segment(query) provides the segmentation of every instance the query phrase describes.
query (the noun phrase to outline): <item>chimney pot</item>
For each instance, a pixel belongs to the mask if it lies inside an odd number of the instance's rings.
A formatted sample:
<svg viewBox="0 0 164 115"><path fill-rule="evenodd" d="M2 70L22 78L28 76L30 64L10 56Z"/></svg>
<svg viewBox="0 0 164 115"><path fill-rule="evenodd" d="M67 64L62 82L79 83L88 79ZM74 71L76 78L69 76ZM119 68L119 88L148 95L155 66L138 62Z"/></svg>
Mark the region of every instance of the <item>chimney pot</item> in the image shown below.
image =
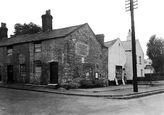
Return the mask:
<svg viewBox="0 0 164 115"><path fill-rule="evenodd" d="M3 23L2 21L1 26L2 28L6 28L6 23Z"/></svg>
<svg viewBox="0 0 164 115"><path fill-rule="evenodd" d="M0 39L7 38L9 36L7 35L8 29L6 27L6 23L1 22L3 23L1 23L0 32Z"/></svg>
<svg viewBox="0 0 164 115"><path fill-rule="evenodd" d="M42 15L42 31L44 32L50 30L52 30L52 21L53 17L51 16L51 12L52 11L48 10L47 9L46 14Z"/></svg>

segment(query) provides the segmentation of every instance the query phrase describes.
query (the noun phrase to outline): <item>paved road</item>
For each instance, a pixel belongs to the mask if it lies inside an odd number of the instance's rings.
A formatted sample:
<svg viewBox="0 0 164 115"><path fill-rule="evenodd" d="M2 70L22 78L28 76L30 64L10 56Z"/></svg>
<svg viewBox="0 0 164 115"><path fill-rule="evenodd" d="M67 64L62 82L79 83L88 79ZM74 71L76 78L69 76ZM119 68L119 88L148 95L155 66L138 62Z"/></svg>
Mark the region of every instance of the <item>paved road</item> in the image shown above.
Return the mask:
<svg viewBox="0 0 164 115"><path fill-rule="evenodd" d="M132 99L128 100L123 100L109 99L101 98L85 97L71 96L63 95L38 92L19 90L0 88L0 115L164 115L164 94L161 94L150 96L139 98Z"/></svg>

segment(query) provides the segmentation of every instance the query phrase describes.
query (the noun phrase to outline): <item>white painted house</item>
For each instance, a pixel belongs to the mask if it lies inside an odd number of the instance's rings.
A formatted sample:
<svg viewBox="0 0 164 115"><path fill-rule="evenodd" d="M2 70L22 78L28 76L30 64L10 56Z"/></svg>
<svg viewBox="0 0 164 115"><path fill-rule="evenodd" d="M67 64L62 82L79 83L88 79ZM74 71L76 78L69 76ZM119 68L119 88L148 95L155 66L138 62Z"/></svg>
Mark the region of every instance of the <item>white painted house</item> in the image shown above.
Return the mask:
<svg viewBox="0 0 164 115"><path fill-rule="evenodd" d="M123 73L123 71L122 71L124 68L126 62L126 58L125 51L123 47L120 39L119 38L114 40L106 42L105 41L105 46L109 47L108 48L108 79L111 81L115 80L116 77L118 80L122 79L122 76L124 76Z"/></svg>
<svg viewBox="0 0 164 115"><path fill-rule="evenodd" d="M125 51L126 57L125 71L127 80L131 80L133 79L133 75L132 60L132 47L131 43L132 45L131 40L131 32L129 31L127 38L127 39L126 41L122 41L122 44ZM136 51L137 67L137 77L144 77L144 53L139 41L140 40L136 40Z"/></svg>

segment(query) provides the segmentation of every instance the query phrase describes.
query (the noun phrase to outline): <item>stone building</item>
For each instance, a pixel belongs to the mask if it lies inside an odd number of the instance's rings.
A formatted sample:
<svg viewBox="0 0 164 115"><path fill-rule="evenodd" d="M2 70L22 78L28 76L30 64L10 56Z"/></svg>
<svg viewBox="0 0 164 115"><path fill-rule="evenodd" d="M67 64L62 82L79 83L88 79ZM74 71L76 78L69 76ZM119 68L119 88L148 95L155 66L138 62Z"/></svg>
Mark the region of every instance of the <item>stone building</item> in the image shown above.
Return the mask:
<svg viewBox="0 0 164 115"><path fill-rule="evenodd" d="M48 10L45 15L42 15L42 25L43 31L35 34L26 35L22 35L11 38L8 38L0 40L0 62L1 82L6 83L10 82L14 83L39 84L43 85L52 84L58 84L64 86L79 87L82 80L88 80L92 81L96 80L99 81L99 80L103 82L103 86L108 84L107 72L108 56L108 49L99 41L103 41L103 38L96 36L90 27L87 23L80 25L59 29L52 30L52 21L53 17L51 15L50 10Z"/></svg>

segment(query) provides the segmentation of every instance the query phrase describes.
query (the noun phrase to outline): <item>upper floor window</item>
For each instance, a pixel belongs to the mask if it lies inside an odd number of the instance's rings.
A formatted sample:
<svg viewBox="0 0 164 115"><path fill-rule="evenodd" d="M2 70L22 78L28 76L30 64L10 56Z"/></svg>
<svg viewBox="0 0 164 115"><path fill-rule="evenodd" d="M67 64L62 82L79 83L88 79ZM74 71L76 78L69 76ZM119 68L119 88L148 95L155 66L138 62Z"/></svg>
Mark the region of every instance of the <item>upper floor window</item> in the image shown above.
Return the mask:
<svg viewBox="0 0 164 115"><path fill-rule="evenodd" d="M8 46L7 49L7 55L9 55L7 56L12 55L13 51L13 50L12 46Z"/></svg>
<svg viewBox="0 0 164 115"><path fill-rule="evenodd" d="M139 64L142 64L141 57L140 55L139 58Z"/></svg>
<svg viewBox="0 0 164 115"><path fill-rule="evenodd" d="M34 44L34 49L35 53L40 52L41 52L42 48L41 50L41 42L37 43Z"/></svg>

